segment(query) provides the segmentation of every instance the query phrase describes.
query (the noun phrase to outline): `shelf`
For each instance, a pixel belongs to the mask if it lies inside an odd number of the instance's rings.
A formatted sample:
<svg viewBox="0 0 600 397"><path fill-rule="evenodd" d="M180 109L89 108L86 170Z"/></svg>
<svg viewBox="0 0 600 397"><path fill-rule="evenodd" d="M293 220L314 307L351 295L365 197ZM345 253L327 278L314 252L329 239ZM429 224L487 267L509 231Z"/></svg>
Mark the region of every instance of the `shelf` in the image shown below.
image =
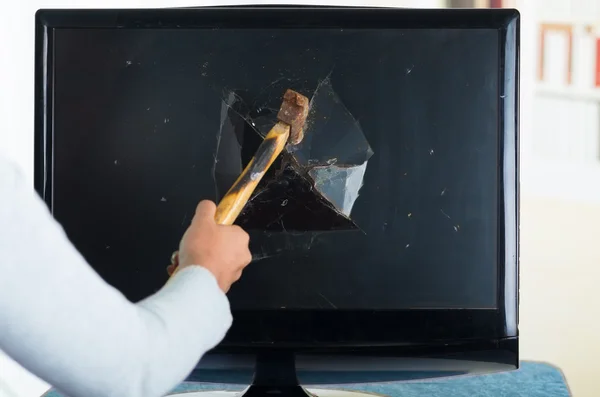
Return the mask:
<svg viewBox="0 0 600 397"><path fill-rule="evenodd" d="M600 102L600 88L591 88L587 89L574 86L560 86L541 83L537 83L535 86L535 93L539 95L561 97L576 100Z"/></svg>

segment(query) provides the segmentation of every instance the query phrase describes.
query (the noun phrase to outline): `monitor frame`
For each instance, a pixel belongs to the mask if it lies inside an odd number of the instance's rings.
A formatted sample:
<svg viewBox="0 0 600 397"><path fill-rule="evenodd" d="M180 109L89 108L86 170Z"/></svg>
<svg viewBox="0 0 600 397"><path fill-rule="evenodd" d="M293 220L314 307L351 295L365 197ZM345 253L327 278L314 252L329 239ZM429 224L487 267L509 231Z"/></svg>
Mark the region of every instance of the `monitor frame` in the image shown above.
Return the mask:
<svg viewBox="0 0 600 397"><path fill-rule="evenodd" d="M498 166L498 198L497 309L444 309L387 311L365 310L330 310L242 311L233 313L235 322L225 340L215 351L223 353L256 353L275 348L292 349L297 352L349 352L392 355L404 354L407 346L426 346L435 341L441 346L448 346L448 341L482 341L481 346L488 346L490 341L503 341L500 346L516 354L518 337L519 215L518 133L519 129L519 13L515 10L454 10L315 7L274 7L215 7L199 8L83 10L39 10L36 15L35 52L35 144L34 188L52 211L53 163L53 46L55 29L70 28L154 29L193 28L248 28L268 26L274 28L396 28L408 29L437 28L497 29L501 35L498 45L501 64L498 77L500 90L498 149L500 162Z"/></svg>

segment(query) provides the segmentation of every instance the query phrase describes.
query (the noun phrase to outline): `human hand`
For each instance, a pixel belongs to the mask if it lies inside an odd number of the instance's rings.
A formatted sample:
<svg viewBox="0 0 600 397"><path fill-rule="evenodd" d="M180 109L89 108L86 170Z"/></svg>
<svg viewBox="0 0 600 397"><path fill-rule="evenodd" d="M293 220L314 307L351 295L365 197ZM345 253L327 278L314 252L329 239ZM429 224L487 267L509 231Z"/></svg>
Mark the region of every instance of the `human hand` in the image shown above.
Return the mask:
<svg viewBox="0 0 600 397"><path fill-rule="evenodd" d="M171 273L192 265L199 265L210 271L216 278L220 288L225 292L229 290L232 284L240 278L243 270L251 261L252 257L249 248L249 235L238 226L226 226L216 224L214 218L217 206L211 201L201 201L197 207L195 215L189 227L186 231L181 241L177 260L178 267L173 266L168 270Z"/></svg>

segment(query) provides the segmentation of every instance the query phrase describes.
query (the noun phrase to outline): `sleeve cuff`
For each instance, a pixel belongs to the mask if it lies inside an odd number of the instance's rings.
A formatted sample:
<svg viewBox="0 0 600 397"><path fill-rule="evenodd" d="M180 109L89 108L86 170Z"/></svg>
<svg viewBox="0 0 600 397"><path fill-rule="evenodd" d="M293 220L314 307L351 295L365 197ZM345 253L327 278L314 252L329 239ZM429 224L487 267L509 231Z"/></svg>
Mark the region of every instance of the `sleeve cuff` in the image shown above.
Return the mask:
<svg viewBox="0 0 600 397"><path fill-rule="evenodd" d="M174 274L166 285L155 294L139 303L142 306L158 314L166 320L166 324L172 325L178 329L173 331L180 333L189 333L196 336L200 334L204 335L203 346L207 350L212 348L220 342L232 324L232 317L227 296L219 287L216 279L212 273L204 267L194 265L188 266Z"/></svg>

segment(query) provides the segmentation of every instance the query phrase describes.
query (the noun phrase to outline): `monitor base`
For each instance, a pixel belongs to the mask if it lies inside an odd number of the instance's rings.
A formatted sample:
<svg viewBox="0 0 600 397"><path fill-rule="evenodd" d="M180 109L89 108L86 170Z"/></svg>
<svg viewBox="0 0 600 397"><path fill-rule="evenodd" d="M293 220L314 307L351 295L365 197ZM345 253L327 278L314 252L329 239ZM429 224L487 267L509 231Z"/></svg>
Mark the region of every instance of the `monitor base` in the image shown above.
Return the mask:
<svg viewBox="0 0 600 397"><path fill-rule="evenodd" d="M326 389L315 389L311 388L305 389L300 387L302 392L295 390L288 394L286 390L282 390L281 397L287 397L291 395L301 395L315 397L363 397L384 396L374 393L368 393L355 391ZM264 396L266 394L252 392L248 389L240 392L226 391L213 391L191 392L180 393L169 395L169 397L240 397L257 396L260 394Z"/></svg>
<svg viewBox="0 0 600 397"><path fill-rule="evenodd" d="M250 386L246 389L240 392L222 391L208 391L175 393L169 396L174 397L288 397L371 397L375 394L342 390L320 389L313 388L307 389L301 386L298 380L296 372L295 357L294 353L289 351L271 351L257 354L256 359L254 377ZM199 379L192 376L187 380L192 381L198 381L202 379Z"/></svg>

